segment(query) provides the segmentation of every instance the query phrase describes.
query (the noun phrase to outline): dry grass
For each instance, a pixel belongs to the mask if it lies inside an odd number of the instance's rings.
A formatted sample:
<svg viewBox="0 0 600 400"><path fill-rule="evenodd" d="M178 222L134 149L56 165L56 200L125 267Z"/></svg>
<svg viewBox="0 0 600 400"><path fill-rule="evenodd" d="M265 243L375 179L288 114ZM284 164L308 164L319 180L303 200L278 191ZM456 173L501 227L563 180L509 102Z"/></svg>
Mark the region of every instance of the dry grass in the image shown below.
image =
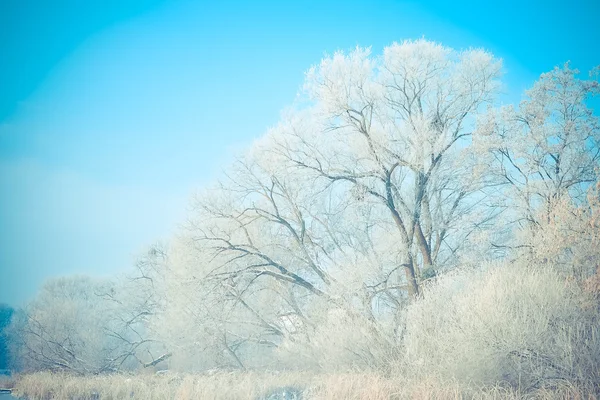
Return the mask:
<svg viewBox="0 0 600 400"><path fill-rule="evenodd" d="M84 400L96 398L113 400L132 399L162 400L167 399L232 399L254 399L265 397L279 386L288 386L304 388L309 380L309 376L301 373L290 373L220 372L192 375L188 374L140 375L135 376L115 375L81 377L43 372L21 376L18 380L15 389L16 394L31 400L62 399L73 399Z"/></svg>
<svg viewBox="0 0 600 400"><path fill-rule="evenodd" d="M457 382L443 382L432 380L423 380L417 383L382 376L370 373L355 373L320 375L305 373L245 372L217 372L210 374L186 374L144 375L130 376L120 375L80 377L45 372L20 376L16 383L15 394L31 400L74 400L109 399L113 400L132 399L162 400L171 399L183 400L192 399L238 400L275 399L283 399L283 397L269 397L277 388L290 387L303 389L303 400L372 400L405 399L522 399L596 399L569 385L552 391L546 390L523 396L514 391L497 387L487 389L468 387L461 387Z"/></svg>

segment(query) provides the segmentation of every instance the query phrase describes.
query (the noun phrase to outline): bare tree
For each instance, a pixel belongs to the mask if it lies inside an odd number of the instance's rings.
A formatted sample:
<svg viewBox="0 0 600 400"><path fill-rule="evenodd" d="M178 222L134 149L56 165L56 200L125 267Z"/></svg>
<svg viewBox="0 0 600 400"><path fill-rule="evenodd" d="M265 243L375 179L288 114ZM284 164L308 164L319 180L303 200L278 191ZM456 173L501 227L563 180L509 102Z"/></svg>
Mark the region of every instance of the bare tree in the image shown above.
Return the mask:
<svg viewBox="0 0 600 400"><path fill-rule="evenodd" d="M165 279L170 305L164 314L164 338L177 338L190 320L197 329L187 340L172 340L172 348L182 346L189 349L201 342L206 351L219 349L208 358L216 359L220 353L225 364L244 368L252 344L274 349L287 342L306 343L323 333L323 327L333 314L366 327L368 333L390 349L396 345L401 308L419 292L420 281L431 277L442 263L450 265L472 231L483 228L495 215L481 207L486 197L482 175L471 173L477 162L470 147L474 116L495 92L501 63L483 50L460 52L421 40L389 46L380 58L371 57L368 50L358 49L348 55L339 53L309 71L305 87L311 100L284 115L280 124L255 143L247 153L239 157L220 182L194 198L189 220L165 263ZM369 364L379 349L353 350L358 359Z"/></svg>
<svg viewBox="0 0 600 400"><path fill-rule="evenodd" d="M597 181L600 158L600 124L592 109L587 106L587 100L600 92L600 87L596 79L582 80L577 77L579 71L571 68L569 63L543 74L530 90L526 91L526 96L517 109L511 105L490 111L480 122L479 148L490 151L494 158L494 173L499 182L506 186L508 195L520 221L526 221L533 226L538 223L537 217L545 215L548 219L554 203L564 197L577 202L585 201L587 190ZM540 215L540 208L546 211Z"/></svg>
<svg viewBox="0 0 600 400"><path fill-rule="evenodd" d="M388 46L380 58L371 57L370 50L358 48L349 54L337 53L309 71L305 87L313 103L303 116L311 121L298 124L288 124L282 128L285 132L273 150L299 168L298 173L314 173L335 185L351 187L359 200L369 197L386 210L399 235L398 252L403 255L399 265L404 272L408 294L413 297L419 293L419 281L422 270L432 270L458 216L466 212L465 203L475 204L479 200L473 194L480 193L481 183L478 176L466 173L471 166L468 149L473 131L474 117L482 105L490 102L497 88L501 62L482 50L456 51L425 40L416 40Z"/></svg>
<svg viewBox="0 0 600 400"><path fill-rule="evenodd" d="M153 347L154 340L148 335L145 317L149 315L149 308L147 304L139 303L135 297L141 294L128 291L116 280L97 280L83 276L74 276L54 279L46 283L33 301L28 305L9 331L15 355L21 368L28 370L38 370L43 369L67 371L72 373L91 374L128 370L152 364L157 358L146 355Z"/></svg>

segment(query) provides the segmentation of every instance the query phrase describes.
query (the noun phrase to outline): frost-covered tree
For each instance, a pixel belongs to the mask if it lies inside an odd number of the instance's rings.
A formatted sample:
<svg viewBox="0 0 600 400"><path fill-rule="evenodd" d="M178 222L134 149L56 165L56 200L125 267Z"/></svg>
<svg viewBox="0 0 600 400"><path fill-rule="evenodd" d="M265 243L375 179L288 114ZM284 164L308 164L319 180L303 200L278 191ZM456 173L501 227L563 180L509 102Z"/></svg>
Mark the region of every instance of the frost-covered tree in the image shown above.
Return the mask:
<svg viewBox="0 0 600 400"><path fill-rule="evenodd" d="M587 103L590 98L600 93L600 85L590 72L592 79L586 80L578 78L579 71L570 67L568 63L561 68L557 67L541 76L531 89L526 92L526 97L517 108L511 105L490 111L479 123L480 131L478 147L489 150L494 155L494 174L499 183L505 184L519 219L528 221L535 226L539 221L539 217L548 218L552 211L553 204L565 197L574 201L585 201L587 190L597 181L600 164L600 122ZM539 214L540 209L546 210Z"/></svg>
<svg viewBox="0 0 600 400"><path fill-rule="evenodd" d="M146 315L148 311L145 307L141 307L135 296L140 295L124 291L121 283L114 280L98 280L83 276L75 276L54 279L47 282L41 289L35 299L26 306L23 313L19 313L8 331L13 354L18 367L25 370L59 370L73 373L92 374L132 369L147 364L152 364L153 359L147 355L152 349L153 340L148 337L142 316Z"/></svg>
<svg viewBox="0 0 600 400"><path fill-rule="evenodd" d="M111 343L103 333L107 323L107 315L105 305L100 300L98 293L111 290L111 283L91 280L85 277L75 277L73 278L59 278L46 283L36 297L25 309L24 320L15 323L18 327L17 336L13 337L13 342L17 347L17 355L22 368L27 370L46 369L82 372L98 372L108 364L103 360L110 354Z"/></svg>
<svg viewBox="0 0 600 400"><path fill-rule="evenodd" d="M287 348L299 355L302 345L325 352L327 346L315 346L335 337L335 320L362 327L363 331L346 331L353 344L343 351L353 363L374 366L379 354L392 352L400 332L400 311L411 298L418 295L421 282L435 274L436 269L451 266L470 235L490 222L495 213L482 205L486 200L484 175L479 172L471 144L475 118L482 106L491 102L497 88L501 62L480 49L460 52L423 40L390 45L379 58L371 55L369 50L359 48L348 54L337 53L309 71L304 86L306 97L283 115L280 123L261 138L227 170L221 181L194 198L188 220L163 266L169 301L163 315L164 337L173 339L171 348L190 349L195 346L215 350L209 359L224 358L216 364L246 367L256 343L266 348ZM195 331L178 340L188 321L194 321Z"/></svg>
<svg viewBox="0 0 600 400"><path fill-rule="evenodd" d="M394 242L386 239L385 223L368 214L372 208L369 204L357 204L350 194L312 176L286 171L283 162L274 169L267 150L259 143L233 166L218 186L198 196L186 231L188 251L204 262L182 275L189 277L210 294L206 299L220 292L220 325L233 340L235 347L240 348L240 343L258 343L276 348L283 338L305 339L325 317L330 307L341 308L355 317L361 316L374 332L379 330L377 311L373 301L377 295L384 302L385 291L392 288L375 288L390 272L385 267L395 262ZM233 318L225 322L224 316Z"/></svg>
<svg viewBox="0 0 600 400"><path fill-rule="evenodd" d="M166 351L160 359L164 360L168 358L169 368L187 371L234 367L245 367L237 352L240 344L240 336L233 333L231 325L234 320L237 324L238 331L246 333L242 318L232 318L228 313L230 304L227 287L204 277L209 266L209 254L184 237L174 238L169 244L155 245L138 263L144 281L149 282L159 303L150 317L149 327Z"/></svg>
<svg viewBox="0 0 600 400"><path fill-rule="evenodd" d="M385 49L382 57L373 57L368 49L358 48L349 54L339 53L327 58L308 72L305 86L310 105L302 117L309 120L284 127L272 150L296 166L298 174L313 174L344 190L352 191L357 201L372 201L386 212L397 233L398 270L404 270L404 283L410 296L419 294L419 279L431 272L445 252L454 253L464 240L454 241L458 221L482 199L472 196L483 188L480 176L472 171L475 166L473 156L469 150L475 117L482 106L491 102L498 86L501 62L483 50L458 51L424 40L395 43ZM475 223L480 224L489 219L489 215L479 215ZM467 232L473 225L462 219L461 224Z"/></svg>
<svg viewBox="0 0 600 400"><path fill-rule="evenodd" d="M533 265L541 262L553 264L583 279L596 269L597 255L593 254L597 196L594 191L600 169L600 122L589 104L590 98L600 93L600 86L592 71L588 80L578 78L579 71L571 68L568 63L540 76L518 107L510 105L497 109L493 109L480 119L476 147L484 159L488 153L490 179L502 189L508 208L506 215L507 224L515 234L505 247L512 250L515 256L528 258Z"/></svg>

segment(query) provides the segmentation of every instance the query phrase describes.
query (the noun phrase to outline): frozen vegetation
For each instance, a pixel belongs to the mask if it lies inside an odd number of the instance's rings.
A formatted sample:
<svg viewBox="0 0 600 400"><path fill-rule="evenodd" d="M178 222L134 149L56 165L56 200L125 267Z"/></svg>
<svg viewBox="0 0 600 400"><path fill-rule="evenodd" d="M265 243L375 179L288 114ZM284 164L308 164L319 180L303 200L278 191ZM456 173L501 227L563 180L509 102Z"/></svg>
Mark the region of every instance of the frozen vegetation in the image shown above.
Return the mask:
<svg viewBox="0 0 600 400"><path fill-rule="evenodd" d="M396 42L374 56L367 47L326 57L307 72L301 97L283 113L280 121L237 158L217 182L199 190L191 200L187 219L172 240L151 246L127 275L105 281L76 275L48 281L33 302L14 315L7 333L14 367L21 372L15 379L15 392L31 399L111 399L274 398L337 399L448 398L594 398L600 395L600 180L600 126L588 100L600 91L596 70L585 77L567 63L538 77L519 104L499 106L496 100L502 79L502 61L481 48L459 51L424 40Z"/></svg>

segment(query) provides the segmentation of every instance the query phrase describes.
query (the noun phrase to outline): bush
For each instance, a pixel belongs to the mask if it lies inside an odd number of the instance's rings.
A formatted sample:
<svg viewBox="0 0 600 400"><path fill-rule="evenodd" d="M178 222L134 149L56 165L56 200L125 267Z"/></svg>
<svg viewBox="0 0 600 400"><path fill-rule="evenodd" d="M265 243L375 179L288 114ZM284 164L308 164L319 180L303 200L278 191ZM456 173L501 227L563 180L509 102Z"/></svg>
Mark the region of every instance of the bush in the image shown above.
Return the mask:
<svg viewBox="0 0 600 400"><path fill-rule="evenodd" d="M408 308L405 342L406 361L412 373L421 378L428 376L440 379L453 379L471 385L506 385L526 392L539 389L550 389L569 385L579 388L592 388L600 379L600 335L598 306L590 306L590 294L578 286L575 281L547 268L508 265L492 267L479 271L460 270L444 276L424 290L422 298Z"/></svg>
<svg viewBox="0 0 600 400"><path fill-rule="evenodd" d="M277 350L276 354L279 364L291 369L312 370L325 372L368 371L386 372L392 362L401 356L400 347L395 339L393 330L386 324L371 320L360 314L337 307L332 307L321 316L317 325L306 334L291 335L284 340Z"/></svg>

